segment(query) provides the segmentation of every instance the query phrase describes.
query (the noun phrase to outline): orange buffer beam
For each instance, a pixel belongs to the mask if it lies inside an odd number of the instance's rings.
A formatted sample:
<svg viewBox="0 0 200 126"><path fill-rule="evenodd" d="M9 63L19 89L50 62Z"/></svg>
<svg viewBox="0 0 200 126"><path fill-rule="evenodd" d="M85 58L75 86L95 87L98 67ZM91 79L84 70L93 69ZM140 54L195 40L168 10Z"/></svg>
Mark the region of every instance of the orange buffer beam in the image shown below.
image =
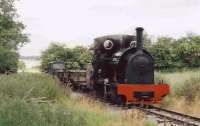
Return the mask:
<svg viewBox="0 0 200 126"><path fill-rule="evenodd" d="M162 100L162 98L168 94L169 94L169 85L167 84L161 84L157 85L153 84L152 85L140 84L137 85L133 84L118 84L117 89L117 95L125 96L126 98L126 102L129 103L137 104L143 102L144 104L147 103L147 104L158 103ZM147 99L143 100L139 99L134 96L134 92L138 92L136 91L143 92L150 92L148 91L154 92L154 95L151 99Z"/></svg>

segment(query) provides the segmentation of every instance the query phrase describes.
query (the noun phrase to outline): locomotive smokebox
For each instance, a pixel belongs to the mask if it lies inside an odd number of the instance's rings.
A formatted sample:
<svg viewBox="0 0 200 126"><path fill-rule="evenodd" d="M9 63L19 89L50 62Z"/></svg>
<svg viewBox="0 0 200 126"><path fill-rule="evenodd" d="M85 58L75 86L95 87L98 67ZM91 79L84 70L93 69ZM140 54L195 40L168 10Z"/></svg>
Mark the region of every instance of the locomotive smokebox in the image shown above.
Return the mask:
<svg viewBox="0 0 200 126"><path fill-rule="evenodd" d="M143 30L145 30L141 27L137 27L136 29L137 43L137 49L139 50L143 49Z"/></svg>

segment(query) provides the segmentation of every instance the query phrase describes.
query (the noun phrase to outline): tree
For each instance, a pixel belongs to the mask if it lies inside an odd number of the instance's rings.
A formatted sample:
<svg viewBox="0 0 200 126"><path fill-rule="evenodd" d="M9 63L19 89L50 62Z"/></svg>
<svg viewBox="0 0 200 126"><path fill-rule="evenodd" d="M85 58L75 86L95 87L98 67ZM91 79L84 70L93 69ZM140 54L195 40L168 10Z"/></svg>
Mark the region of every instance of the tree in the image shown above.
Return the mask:
<svg viewBox="0 0 200 126"><path fill-rule="evenodd" d="M174 50L173 45L175 41L173 38L165 37L159 37L156 41L149 49L150 52L153 57L154 57L155 61L155 67L158 68L166 68L173 67L175 62L174 63L176 55L175 54Z"/></svg>
<svg viewBox="0 0 200 126"><path fill-rule="evenodd" d="M81 46L78 46L74 48L73 51L73 52L75 56L75 61L77 61L80 67L80 69L86 69L86 64L87 64L91 63L92 57L90 51L88 50L89 49Z"/></svg>
<svg viewBox="0 0 200 126"><path fill-rule="evenodd" d="M41 59L42 59L41 69L44 70L46 70L48 68L48 64L53 61L58 61L56 60L64 61L67 69L86 69L87 64L91 62L91 58L92 58L90 51L86 48L81 46L77 46L77 47L71 49L66 47L65 45L61 44L59 44L51 43L49 47L43 52L42 53Z"/></svg>
<svg viewBox="0 0 200 126"><path fill-rule="evenodd" d="M18 16L16 12L15 5L14 7L15 0L0 0L0 73L4 73L11 70L13 71L17 71L18 65L17 67L19 57L17 51L18 47L23 45L28 42L28 36L22 32L25 28L25 25L21 22L17 20Z"/></svg>
<svg viewBox="0 0 200 126"><path fill-rule="evenodd" d="M178 44L177 49L177 54L180 59L186 67L199 67L200 65L200 36L196 36L192 35L191 37L191 35L189 36L180 38L178 41L179 46Z"/></svg>
<svg viewBox="0 0 200 126"><path fill-rule="evenodd" d="M8 71L16 72L18 67L18 58L19 58L18 54L7 49L0 47L0 73L4 73Z"/></svg>
<svg viewBox="0 0 200 126"><path fill-rule="evenodd" d="M66 60L69 56L70 58L71 53L69 49L68 51L65 46L66 45L60 44L51 43L48 48L44 51L43 50L41 58L42 60L41 66L42 70L44 70L48 68L48 63L49 63L56 60L63 60L63 62L65 58Z"/></svg>
<svg viewBox="0 0 200 126"><path fill-rule="evenodd" d="M14 6L14 4L15 0L0 0L0 46L7 48L11 50L17 50L18 46L22 46L23 45L27 42L28 42L28 38L27 34L24 34L23 31L25 29L25 25L22 22L18 21L17 20L18 14L17 16L16 10Z"/></svg>
<svg viewBox="0 0 200 126"><path fill-rule="evenodd" d="M189 34L186 36L182 37L177 40L174 39L169 37L159 37L153 44L153 45L148 48L148 49L154 58L155 60L155 64L156 68L160 69L165 68L174 68L193 67L199 67L200 65L200 36L198 36L193 34Z"/></svg>

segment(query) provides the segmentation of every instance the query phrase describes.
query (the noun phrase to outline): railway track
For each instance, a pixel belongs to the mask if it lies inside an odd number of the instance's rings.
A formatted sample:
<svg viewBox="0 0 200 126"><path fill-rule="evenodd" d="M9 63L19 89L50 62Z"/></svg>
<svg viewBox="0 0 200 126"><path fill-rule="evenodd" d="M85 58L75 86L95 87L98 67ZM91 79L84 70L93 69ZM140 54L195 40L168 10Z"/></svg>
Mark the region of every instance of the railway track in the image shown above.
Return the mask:
<svg viewBox="0 0 200 126"><path fill-rule="evenodd" d="M200 118L196 117L195 117L181 113L165 109L153 106L149 106L149 108L148 109L139 107L135 107L135 108L140 110L148 114L148 115L155 116L157 119L158 123L170 124L174 125L187 126L200 126Z"/></svg>
<svg viewBox="0 0 200 126"><path fill-rule="evenodd" d="M103 103L108 106L109 106L115 110L122 110L124 111L132 109L136 109L142 112L146 113L147 116L153 117L154 121L155 119L159 125L160 126L168 126L166 125L175 126L200 126L200 118L196 117L181 113L165 109L158 107L153 106L151 105L147 107L149 108L142 107L138 107L133 105L129 106L119 106L114 104L114 105L107 102L100 98L96 98L92 97L86 93L83 93L84 96L89 97Z"/></svg>

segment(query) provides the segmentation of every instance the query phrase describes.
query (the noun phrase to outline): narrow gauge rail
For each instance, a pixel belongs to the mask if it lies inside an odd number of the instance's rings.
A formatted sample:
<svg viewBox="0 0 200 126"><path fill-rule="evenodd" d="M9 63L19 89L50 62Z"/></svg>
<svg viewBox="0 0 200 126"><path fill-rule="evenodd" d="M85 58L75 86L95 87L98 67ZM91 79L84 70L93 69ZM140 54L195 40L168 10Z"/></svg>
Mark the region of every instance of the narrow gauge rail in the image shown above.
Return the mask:
<svg viewBox="0 0 200 126"><path fill-rule="evenodd" d="M158 123L166 125L164 124L172 124L174 126L200 126L200 118L185 114L162 108L150 105L149 106L145 108L146 107L138 107L134 105L129 105L121 106L114 104L108 104L110 103L106 101L99 97L95 97L95 96L88 95L88 92L84 92L84 95L85 96L87 96L93 99L94 98L99 101L104 103L114 108L118 108L122 110L138 109L139 110L147 114L148 115L155 117ZM79 93L83 93L83 92L79 92Z"/></svg>
<svg viewBox="0 0 200 126"><path fill-rule="evenodd" d="M139 107L135 107L138 109L150 115L156 116L157 118L161 119L163 123L168 122L173 122L171 123L183 126L200 126L200 118L196 117L181 113L165 109L158 107L153 106L149 106L149 108L147 109Z"/></svg>

